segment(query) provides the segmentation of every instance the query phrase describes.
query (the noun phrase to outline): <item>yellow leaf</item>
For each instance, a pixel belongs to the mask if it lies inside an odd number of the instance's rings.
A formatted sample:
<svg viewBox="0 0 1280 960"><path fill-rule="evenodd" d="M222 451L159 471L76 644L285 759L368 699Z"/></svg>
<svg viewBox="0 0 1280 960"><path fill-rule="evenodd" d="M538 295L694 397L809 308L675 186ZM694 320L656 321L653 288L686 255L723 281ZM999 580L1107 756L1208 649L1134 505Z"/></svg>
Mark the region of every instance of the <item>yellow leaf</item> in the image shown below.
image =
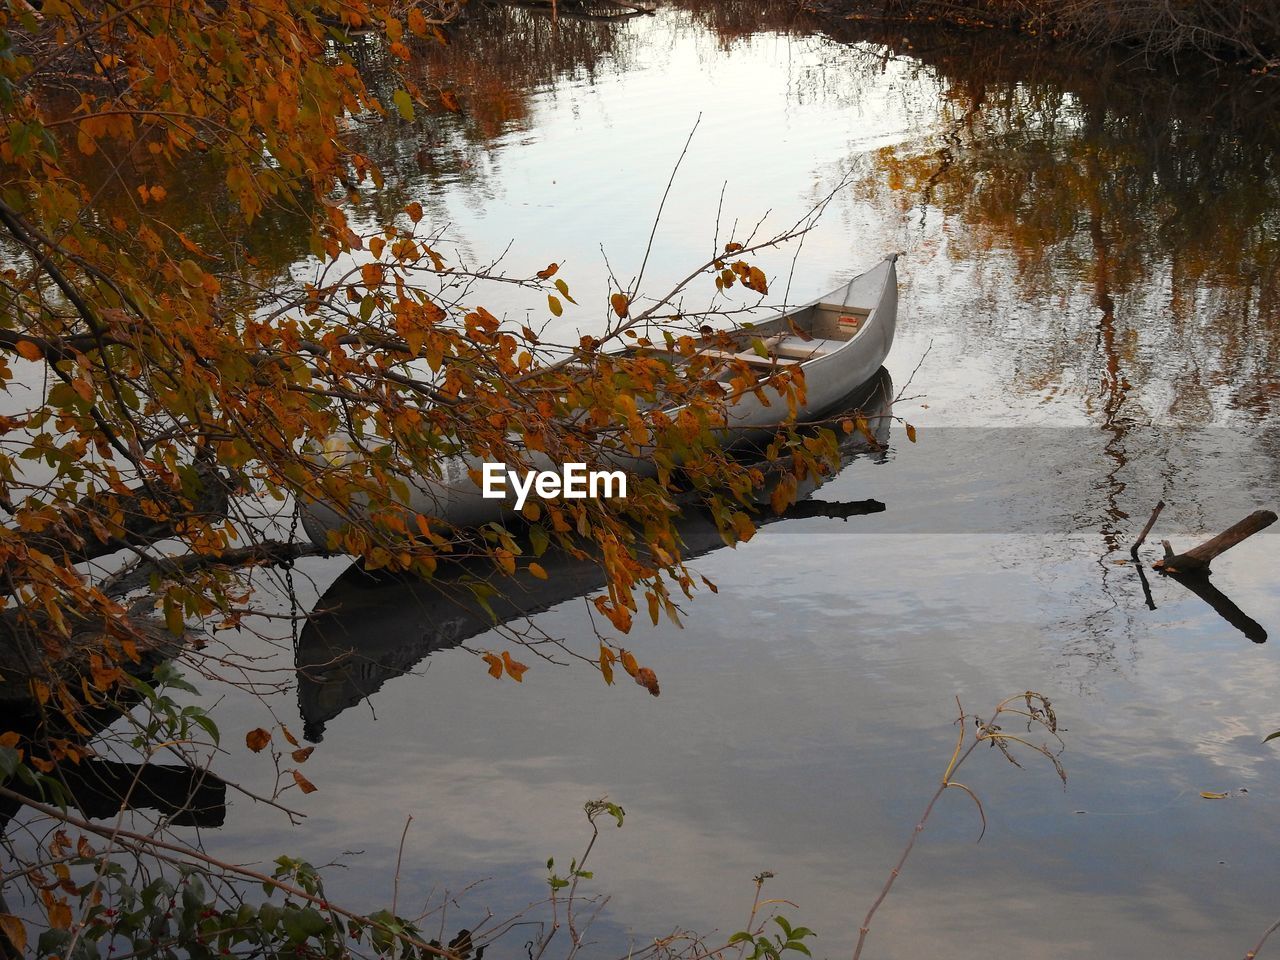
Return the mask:
<svg viewBox="0 0 1280 960"><path fill-rule="evenodd" d="M246 744L249 749L256 753L264 749L271 739L271 734L266 730L262 728L256 728L246 733Z"/></svg>
<svg viewBox="0 0 1280 960"><path fill-rule="evenodd" d="M612 307L616 315L620 318L626 318L628 314L630 302L628 298L622 293L616 293L611 296L610 301Z"/></svg>
<svg viewBox="0 0 1280 960"><path fill-rule="evenodd" d="M400 89L395 91L392 97L393 102L398 112L402 119L412 122L415 116L415 111L410 94L405 89Z"/></svg>
<svg viewBox="0 0 1280 960"><path fill-rule="evenodd" d="M908 440L914 444L916 441L916 430L915 426L909 423L905 423L905 429Z"/></svg>
<svg viewBox="0 0 1280 960"><path fill-rule="evenodd" d="M553 295L549 294L547 299L551 311L557 318L563 314L563 308L559 299Z"/></svg>
<svg viewBox="0 0 1280 960"><path fill-rule="evenodd" d="M614 681L612 665L616 658L615 654L607 647L602 643L600 647L599 664L603 677L607 685L612 685Z"/></svg>
<svg viewBox="0 0 1280 960"><path fill-rule="evenodd" d="M292 770L293 779L304 794L309 794L316 791L318 788L306 778L298 770Z"/></svg>
<svg viewBox="0 0 1280 960"><path fill-rule="evenodd" d="M1229 796L1229 792L1219 792L1201 791L1200 796L1205 799L1223 799Z"/></svg>

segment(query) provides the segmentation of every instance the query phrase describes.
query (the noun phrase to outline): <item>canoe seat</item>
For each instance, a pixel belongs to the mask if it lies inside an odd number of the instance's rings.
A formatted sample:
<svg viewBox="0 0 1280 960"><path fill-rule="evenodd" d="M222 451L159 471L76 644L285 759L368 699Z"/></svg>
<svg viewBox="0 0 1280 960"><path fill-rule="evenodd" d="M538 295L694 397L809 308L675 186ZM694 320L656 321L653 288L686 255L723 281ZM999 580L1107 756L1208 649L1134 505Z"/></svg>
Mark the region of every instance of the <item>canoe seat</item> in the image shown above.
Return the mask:
<svg viewBox="0 0 1280 960"><path fill-rule="evenodd" d="M760 356L753 351L735 352L717 349L708 349L701 352L701 356L723 360L739 360L753 366L771 368L775 366L788 366L800 362L802 357L788 357L782 356L766 358Z"/></svg>
<svg viewBox="0 0 1280 960"><path fill-rule="evenodd" d="M804 340L797 336L788 336L772 348L779 358L784 358L802 361L827 355L843 345L845 341L817 338Z"/></svg>

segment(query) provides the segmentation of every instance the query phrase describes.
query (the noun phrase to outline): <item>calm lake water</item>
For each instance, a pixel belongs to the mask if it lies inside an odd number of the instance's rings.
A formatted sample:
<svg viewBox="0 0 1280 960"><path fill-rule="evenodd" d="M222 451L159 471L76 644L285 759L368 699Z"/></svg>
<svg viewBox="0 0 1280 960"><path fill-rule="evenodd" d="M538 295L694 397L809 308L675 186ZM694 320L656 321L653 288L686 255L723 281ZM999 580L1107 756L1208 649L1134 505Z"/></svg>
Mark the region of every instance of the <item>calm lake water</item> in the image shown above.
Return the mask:
<svg viewBox="0 0 1280 960"><path fill-rule="evenodd" d="M582 802L605 794L628 810L623 830L606 829L592 856L592 891L610 894L590 955L616 955L680 926L727 935L743 925L759 871L775 872L765 894L795 901L786 913L818 931L817 955L843 956L951 755L956 697L975 712L1028 688L1050 696L1065 726L1067 789L1043 762L1018 771L993 751L977 754L961 778L984 800L989 827L981 844L974 805L958 793L942 802L872 931L868 956L1239 956L1280 912L1280 747L1261 740L1280 725L1280 647L1252 641L1177 583L1152 579L1153 611L1126 550L1158 498L1169 502L1156 533L1184 548L1258 507L1277 505L1280 440L1272 426L1280 391L1280 132L1275 81L1206 79L998 48L989 39L920 33L833 37L767 3L706 3L612 23L548 20L520 10L479 11L447 47L423 54L420 81L452 87L464 109L370 130L368 148L400 176L396 202L418 199L448 234L453 255L483 264L509 247L503 266L524 275L555 259L580 303L548 330L567 340L600 324L608 272L636 274L666 182L692 131L657 233L645 288L660 294L708 253L719 234L784 228L834 189L832 204L805 242L763 258L775 291L805 301L891 251L902 251L898 340L887 364L917 444L895 423L885 455L859 455L816 495L830 502L880 498L887 511L866 518L800 517L769 524L746 546L709 552L695 566L719 587L687 604L683 627L638 625L627 642L663 685L658 700L628 682L608 689L587 665L533 664L522 685L495 682L464 648L421 655L465 629L425 597L365 591L373 612L344 622L373 660L346 690L301 685L317 749L304 768L318 792L286 795L309 819L294 829L276 811L233 796L225 826L202 837L211 853L248 862L285 852L329 864L329 893L364 907L389 902L398 842L407 817L400 906L452 893L446 932L511 914L545 893L545 859L567 865L588 837ZM1213 582L1264 629L1280 629L1278 540L1263 534L1218 560ZM281 721L303 732L290 644L218 638L259 655L282 687L261 701L218 689L224 736ZM587 602L569 598L533 615L535 628L589 653L594 644ZM215 769L266 793L276 778L269 758L235 749ZM500 289L475 295L497 314L546 322L545 306ZM315 560L295 572L310 597L326 589L343 567ZM518 956L530 935L519 928L488 955ZM480 633L467 647L505 650L510 640ZM281 263L302 255L280 241Z"/></svg>

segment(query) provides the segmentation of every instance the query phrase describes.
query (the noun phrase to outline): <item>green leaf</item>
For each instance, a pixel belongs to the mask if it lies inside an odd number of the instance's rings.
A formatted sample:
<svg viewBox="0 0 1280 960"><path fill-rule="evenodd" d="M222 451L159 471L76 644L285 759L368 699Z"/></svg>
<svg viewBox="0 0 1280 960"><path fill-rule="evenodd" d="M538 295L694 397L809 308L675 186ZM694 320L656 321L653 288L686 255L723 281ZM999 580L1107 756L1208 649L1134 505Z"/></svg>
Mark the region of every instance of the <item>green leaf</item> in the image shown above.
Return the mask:
<svg viewBox="0 0 1280 960"><path fill-rule="evenodd" d="M415 117L414 107L409 93L404 88L396 91L393 97L393 101L401 117L407 121L412 122Z"/></svg>
<svg viewBox="0 0 1280 960"><path fill-rule="evenodd" d="M1275 739L1280 738L1280 730L1278 730L1265 737L1262 742L1265 743Z"/></svg>
<svg viewBox="0 0 1280 960"><path fill-rule="evenodd" d="M10 747L0 746L0 777L7 779L15 774L20 764L20 756L17 750Z"/></svg>
<svg viewBox="0 0 1280 960"><path fill-rule="evenodd" d="M170 633L176 637L184 636L184 619L182 605L166 597L164 601L164 615L166 625Z"/></svg>
<svg viewBox="0 0 1280 960"><path fill-rule="evenodd" d="M568 286L562 277L555 280L555 285L563 297L572 303L576 304L576 300L570 295Z"/></svg>

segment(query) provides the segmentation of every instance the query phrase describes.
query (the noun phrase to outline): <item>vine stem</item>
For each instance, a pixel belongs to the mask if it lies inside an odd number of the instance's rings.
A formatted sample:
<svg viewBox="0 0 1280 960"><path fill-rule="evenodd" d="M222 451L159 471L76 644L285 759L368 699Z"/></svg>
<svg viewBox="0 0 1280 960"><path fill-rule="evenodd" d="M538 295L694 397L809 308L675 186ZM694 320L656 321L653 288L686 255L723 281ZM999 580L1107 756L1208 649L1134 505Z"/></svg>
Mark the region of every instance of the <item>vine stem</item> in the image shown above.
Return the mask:
<svg viewBox="0 0 1280 960"><path fill-rule="evenodd" d="M977 736L967 749L963 749L966 731L965 715L962 708L959 719L960 732L955 752L937 789L930 799L899 858L878 895L868 910L859 928L859 935L851 960L860 960L872 919L892 889L938 801L951 785L950 777L965 761L982 740Z"/></svg>

